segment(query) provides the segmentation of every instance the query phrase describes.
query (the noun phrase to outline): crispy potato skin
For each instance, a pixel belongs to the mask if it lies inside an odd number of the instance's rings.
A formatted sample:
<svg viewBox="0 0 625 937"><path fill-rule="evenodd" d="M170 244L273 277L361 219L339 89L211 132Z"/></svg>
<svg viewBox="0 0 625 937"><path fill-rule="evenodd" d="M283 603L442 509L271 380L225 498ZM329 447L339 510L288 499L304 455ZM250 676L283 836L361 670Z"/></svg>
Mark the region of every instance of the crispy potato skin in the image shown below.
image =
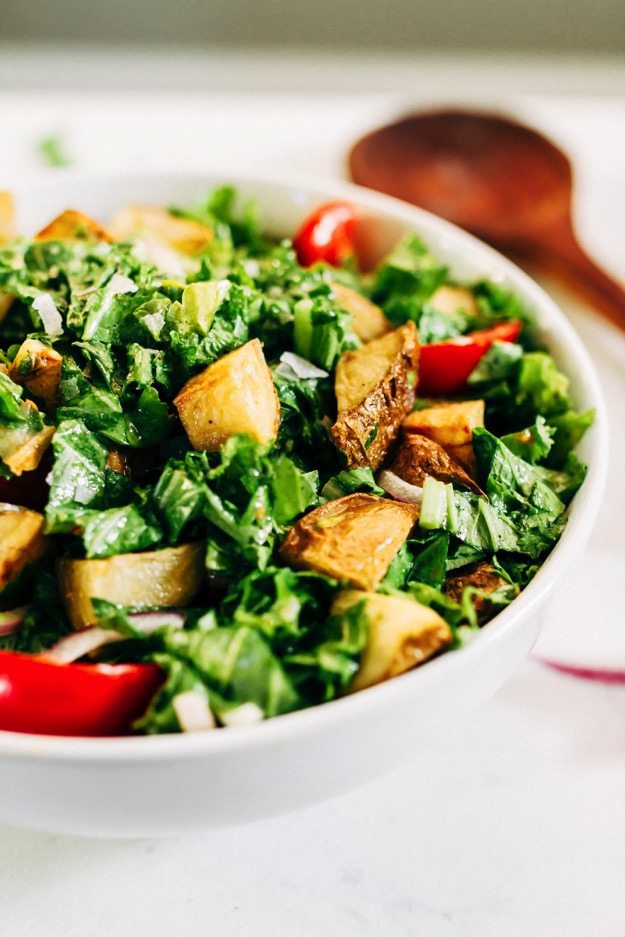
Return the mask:
<svg viewBox="0 0 625 937"><path fill-rule="evenodd" d="M217 451L229 437L237 433L247 433L260 443L268 442L277 436L280 422L280 408L276 390L258 338L253 340L224 356L187 382L173 401L192 446L198 450Z"/></svg>
<svg viewBox="0 0 625 937"><path fill-rule="evenodd" d="M338 408L338 417L331 431L334 444L345 454L349 467L368 466L376 470L384 460L403 420L414 404L415 394L413 379L416 375L419 348L417 330L412 321L355 351L347 352L340 358L336 371L335 386Z"/></svg>
<svg viewBox="0 0 625 937"><path fill-rule="evenodd" d="M473 429L484 426L484 401L479 399L459 402L445 402L411 413L404 422L404 429L408 432L416 432L431 439L443 447L452 459L463 467L474 480L476 476L477 468L472 441Z"/></svg>
<svg viewBox="0 0 625 937"><path fill-rule="evenodd" d="M414 411L405 420L403 425L406 431L415 432L428 437L444 447L458 447L472 443L473 430L477 427L484 427L484 400L469 400L460 402L445 402L438 405Z"/></svg>
<svg viewBox="0 0 625 937"><path fill-rule="evenodd" d="M63 358L57 351L34 339L26 339L20 347L9 371L9 375L14 382L26 386L32 394L43 399L48 407L55 407L58 402L59 388Z"/></svg>
<svg viewBox="0 0 625 937"><path fill-rule="evenodd" d="M457 312L464 312L471 316L476 316L479 310L476 299L472 291L466 288L448 285L444 285L437 288L428 301L428 305L440 312L444 314L453 314Z"/></svg>
<svg viewBox="0 0 625 937"><path fill-rule="evenodd" d="M78 240L83 239L100 241L112 243L113 239L107 230L95 220L79 211L68 209L61 213L35 235L35 240Z"/></svg>
<svg viewBox="0 0 625 937"><path fill-rule="evenodd" d="M202 252L213 240L213 231L208 227L192 219L175 217L162 207L146 205L132 205L117 214L110 223L110 230L117 240L122 240L136 236L147 235L152 236L182 254L192 256Z"/></svg>
<svg viewBox="0 0 625 937"><path fill-rule="evenodd" d="M369 636L359 669L350 687L350 692L363 689L405 672L422 663L450 644L452 640L452 634L448 624L433 610L410 599L356 590L346 590L338 594L333 604L331 614L337 614L362 601L366 601L366 613L369 623Z"/></svg>
<svg viewBox="0 0 625 937"><path fill-rule="evenodd" d="M472 479L476 481L477 475L477 463L472 443L458 446L448 446L444 449L454 461L464 468Z"/></svg>
<svg viewBox="0 0 625 937"><path fill-rule="evenodd" d="M418 516L418 507L362 493L358 493L328 502L301 518L290 531L281 548L282 559L295 568L312 569L337 579L342 579L362 589L375 590L385 575L400 546L407 538Z"/></svg>
<svg viewBox="0 0 625 937"><path fill-rule="evenodd" d="M410 484L422 487L425 479L429 476L446 483L456 481L478 494L484 493L459 463L458 465L440 445L424 436L414 433L404 433L400 447L389 470Z"/></svg>
<svg viewBox="0 0 625 937"><path fill-rule="evenodd" d="M125 606L150 607L183 607L191 602L199 590L204 578L205 547L203 543L195 543L150 552L122 554L102 559L58 560L57 565L57 577L67 613L74 628L79 629L93 623L94 617L91 598L103 598Z"/></svg>
<svg viewBox="0 0 625 937"><path fill-rule="evenodd" d="M339 283L332 282L331 287L338 306L345 311L349 312L353 317L353 329L358 338L365 343L370 342L392 331L393 327L380 308L364 296L354 290Z"/></svg>
<svg viewBox="0 0 625 937"><path fill-rule="evenodd" d="M42 514L28 510L0 504L0 591L26 566L34 562L42 556L46 545L43 533L44 519Z"/></svg>
<svg viewBox="0 0 625 937"><path fill-rule="evenodd" d="M444 593L454 601L460 602L465 587L472 587L478 589L488 595L494 592L501 587L510 584L488 563L474 564L448 577L443 588ZM476 611L479 624L484 624L496 614L496 610L484 596L472 596L472 602Z"/></svg>

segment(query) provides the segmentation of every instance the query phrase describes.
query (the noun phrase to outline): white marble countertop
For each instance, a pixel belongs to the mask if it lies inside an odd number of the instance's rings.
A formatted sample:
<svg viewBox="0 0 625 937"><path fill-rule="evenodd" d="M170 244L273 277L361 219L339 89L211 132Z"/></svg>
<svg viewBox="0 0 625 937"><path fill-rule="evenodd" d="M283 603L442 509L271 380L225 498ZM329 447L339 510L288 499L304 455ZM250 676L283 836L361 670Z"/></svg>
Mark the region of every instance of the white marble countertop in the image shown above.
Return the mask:
<svg viewBox="0 0 625 937"><path fill-rule="evenodd" d="M488 705L434 749L421 751L410 766L352 794L283 818L178 840L125 842L82 840L0 828L2 933L14 937L192 937L214 933L229 937L378 937L589 937L623 937L625 929L625 688L567 678L529 659ZM55 130L79 167L177 167L232 172L289 170L327 176L342 174L344 149L359 133L407 106L456 99L504 106L550 132L571 152L578 170L577 219L586 242L613 272L625 279L625 187L625 69L613 62L571 64L523 61L444 64L441 60L336 64L318 96L303 92L305 71L314 65L280 58L261 60L262 81L254 89L253 74L260 60L221 54L222 70L188 64L174 90L149 91L145 72L104 52L92 59L94 80L80 83L67 61L6 48L0 58L0 188L10 188L20 174L46 172L40 164L35 143ZM625 667L625 631L619 591L625 557L622 495L625 340L567 300L577 325L600 365L615 432L606 506L585 557L559 591L541 647L573 661L583 652L591 663ZM462 94L453 91L462 76Z"/></svg>

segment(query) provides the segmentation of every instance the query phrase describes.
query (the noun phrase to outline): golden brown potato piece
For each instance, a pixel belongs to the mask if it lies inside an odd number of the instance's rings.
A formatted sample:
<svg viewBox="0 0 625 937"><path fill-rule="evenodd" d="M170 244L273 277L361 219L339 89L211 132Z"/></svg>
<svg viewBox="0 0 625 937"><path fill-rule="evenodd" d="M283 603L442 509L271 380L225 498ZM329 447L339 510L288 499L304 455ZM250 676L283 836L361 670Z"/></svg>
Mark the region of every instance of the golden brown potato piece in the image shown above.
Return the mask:
<svg viewBox="0 0 625 937"><path fill-rule="evenodd" d="M9 376L16 383L26 386L33 395L42 398L48 407L54 407L57 403L63 357L55 350L35 339L26 339L19 348L9 372Z"/></svg>
<svg viewBox="0 0 625 937"><path fill-rule="evenodd" d="M455 462L462 466L475 481L477 474L477 463L472 442L461 446L446 446L445 450Z"/></svg>
<svg viewBox="0 0 625 937"><path fill-rule="evenodd" d="M360 293L339 283L332 282L331 287L339 307L353 316L353 329L358 338L365 343L370 342L390 332L393 327L380 308Z"/></svg>
<svg viewBox="0 0 625 937"><path fill-rule="evenodd" d="M0 191L0 244L11 240L15 237L14 202L11 194L4 191ZM0 291L0 323L3 320L13 302L14 295Z"/></svg>
<svg viewBox="0 0 625 937"><path fill-rule="evenodd" d="M81 212L72 209L68 209L61 213L35 235L35 240L91 240L107 242L111 243L113 239L107 230L95 220Z"/></svg>
<svg viewBox="0 0 625 937"><path fill-rule="evenodd" d="M132 474L127 456L120 450L114 448L109 451L105 466L117 474L130 476Z"/></svg>
<svg viewBox="0 0 625 937"><path fill-rule="evenodd" d="M0 292L0 323L2 321L8 312L12 304L14 299L14 295L9 293L4 292Z"/></svg>
<svg viewBox="0 0 625 937"><path fill-rule="evenodd" d="M438 443L445 448L452 446L458 447L472 443L473 430L477 427L484 427L484 400L469 400L460 402L446 402L415 411L408 416L404 422L404 427L407 431L415 432L428 437Z"/></svg>
<svg viewBox="0 0 625 937"><path fill-rule="evenodd" d="M290 565L296 568L312 569L364 589L375 590L385 575L401 544L406 540L418 516L418 507L362 493L358 493L328 502L301 518L290 531L281 548L281 557Z"/></svg>
<svg viewBox="0 0 625 937"><path fill-rule="evenodd" d="M429 476L446 483L457 482L478 494L484 493L459 463L455 462L441 446L430 439L415 433L405 433L398 451L393 462L389 465L389 470L410 484L422 487L427 476Z"/></svg>
<svg viewBox="0 0 625 937"><path fill-rule="evenodd" d="M437 288L427 302L427 304L443 314L453 314L457 312L464 312L471 316L477 315L478 311L478 304L472 291L466 288L448 285L444 285Z"/></svg>
<svg viewBox="0 0 625 937"><path fill-rule="evenodd" d="M13 239L16 235L15 226L15 210L14 201L11 193L4 191L0 191L0 244L4 243Z"/></svg>
<svg viewBox="0 0 625 937"><path fill-rule="evenodd" d="M276 390L258 338L253 340L221 358L185 384L173 402L193 447L198 450L217 451L230 436L239 433L247 433L260 443L266 443L277 437L280 421L280 408Z"/></svg>
<svg viewBox="0 0 625 937"><path fill-rule="evenodd" d="M47 426L36 432L27 427L11 429L3 428L0 432L0 457L14 475L19 476L38 467L53 438L55 430L54 426Z"/></svg>
<svg viewBox="0 0 625 937"><path fill-rule="evenodd" d="M416 411L408 416L403 424L406 431L418 433L431 439L441 445L454 460L464 467L471 476L475 477L477 467L474 454L472 440L474 427L484 427L484 400L470 400L459 402L445 402Z"/></svg>
<svg viewBox="0 0 625 937"><path fill-rule="evenodd" d="M176 217L163 207L143 205L132 205L117 214L110 223L110 229L116 240L124 240L136 237L146 236L155 238L178 252L187 256L194 256L206 249L213 239L214 235L212 229L192 219Z"/></svg>
<svg viewBox="0 0 625 937"><path fill-rule="evenodd" d="M91 598L102 598L125 606L142 607L182 607L191 602L201 587L205 573L205 546L202 542L149 552L124 554L101 559L67 559L57 561L57 575L64 604L73 627L79 629L93 623L95 619L91 602Z"/></svg>
<svg viewBox="0 0 625 937"><path fill-rule="evenodd" d="M452 632L446 621L433 610L410 599L354 590L345 590L338 595L333 604L331 614L340 614L364 599L366 603L366 614L369 624L369 633L366 647L357 673L350 686L350 692L363 689L405 672L422 663L450 644L452 640Z"/></svg>
<svg viewBox="0 0 625 937"><path fill-rule="evenodd" d="M31 564L41 557L45 549L45 539L43 535L44 517L39 513L5 504L0 504L0 591L27 565Z"/></svg>
<svg viewBox="0 0 625 937"><path fill-rule="evenodd" d="M479 624L484 624L497 613L497 608L489 603L487 596L504 586L517 590L515 586L508 583L489 563L479 563L463 569L449 576L443 587L444 593L453 600L459 603L461 601L463 592L466 587L472 587L486 594L484 596L476 595L471 599L476 611Z"/></svg>
<svg viewBox="0 0 625 937"><path fill-rule="evenodd" d="M339 360L336 371L335 386L338 409L337 420L331 431L334 444L345 454L349 467L369 466L375 469L381 464L396 436L400 425L414 403L416 375L418 360L418 336L414 323L410 322L357 350L344 353Z"/></svg>

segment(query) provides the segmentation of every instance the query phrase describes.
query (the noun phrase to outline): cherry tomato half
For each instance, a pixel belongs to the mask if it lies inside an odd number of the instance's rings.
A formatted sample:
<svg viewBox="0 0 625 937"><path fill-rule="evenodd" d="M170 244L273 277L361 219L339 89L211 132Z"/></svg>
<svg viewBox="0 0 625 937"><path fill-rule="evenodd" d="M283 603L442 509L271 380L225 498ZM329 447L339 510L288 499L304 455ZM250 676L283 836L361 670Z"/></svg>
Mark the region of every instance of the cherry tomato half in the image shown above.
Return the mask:
<svg viewBox="0 0 625 937"><path fill-rule="evenodd" d="M354 230L356 215L354 207L345 201L333 201L322 205L306 218L293 239L293 244L299 263L303 266L309 266L317 262L324 262L332 266L338 266L354 255Z"/></svg>
<svg viewBox="0 0 625 937"><path fill-rule="evenodd" d="M68 736L107 736L123 734L129 730L133 722L144 712L163 679L162 671L154 664L58 664L36 656L8 651L0 651L0 729L21 732Z"/></svg>
<svg viewBox="0 0 625 937"><path fill-rule="evenodd" d="M518 337L522 329L522 323L518 320L509 320L484 329L438 343L422 346L420 351L418 391L421 396L437 396L454 394L464 390L469 376L485 353L495 341L506 342L514 342Z"/></svg>

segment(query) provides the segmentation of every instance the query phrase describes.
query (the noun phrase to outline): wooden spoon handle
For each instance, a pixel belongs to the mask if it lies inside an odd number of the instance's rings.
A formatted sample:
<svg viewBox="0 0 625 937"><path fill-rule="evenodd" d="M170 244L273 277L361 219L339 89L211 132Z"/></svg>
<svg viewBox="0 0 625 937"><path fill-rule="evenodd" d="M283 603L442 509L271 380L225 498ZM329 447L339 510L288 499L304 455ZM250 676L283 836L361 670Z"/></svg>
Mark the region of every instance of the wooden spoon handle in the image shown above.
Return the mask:
<svg viewBox="0 0 625 937"><path fill-rule="evenodd" d="M625 287L610 276L588 256L578 242L573 231L562 231L559 237L552 237L536 259L543 270L552 274L599 311L621 330L625 331Z"/></svg>

